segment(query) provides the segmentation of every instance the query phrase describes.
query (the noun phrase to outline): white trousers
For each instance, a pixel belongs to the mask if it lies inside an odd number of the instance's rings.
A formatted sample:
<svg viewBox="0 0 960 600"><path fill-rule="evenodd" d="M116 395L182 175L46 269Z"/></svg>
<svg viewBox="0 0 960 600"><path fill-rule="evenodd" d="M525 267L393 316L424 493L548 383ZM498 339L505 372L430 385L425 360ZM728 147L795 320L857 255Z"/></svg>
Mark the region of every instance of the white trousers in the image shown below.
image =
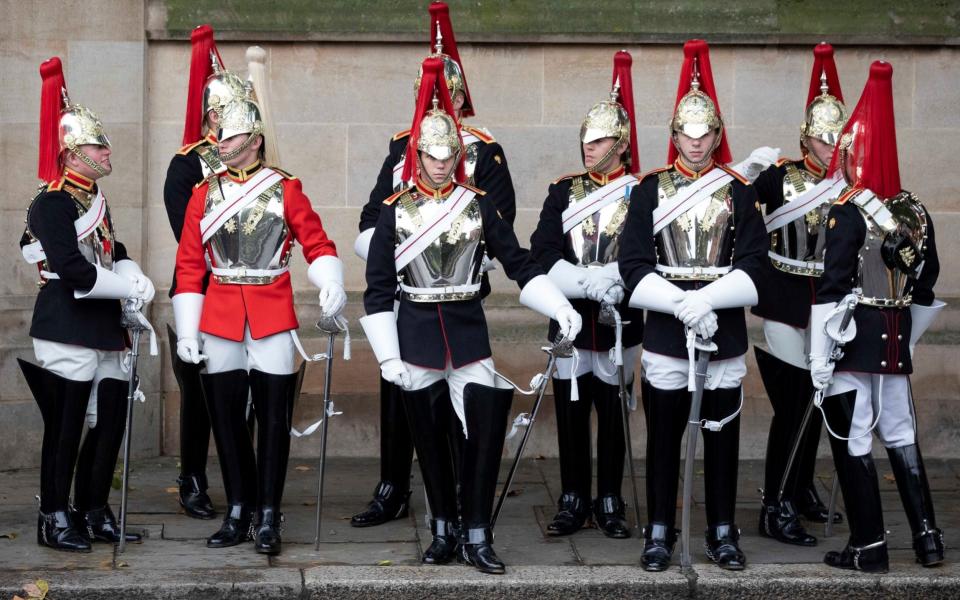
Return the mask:
<svg viewBox="0 0 960 600"><path fill-rule="evenodd" d="M558 359L555 377L562 380L567 380L587 374L592 373L599 379L609 385L619 385L617 368L610 356L610 352L599 352L587 350L579 350L575 365L574 357ZM634 378L635 364L641 346L638 345L623 349L623 357L625 377L625 381L629 383Z"/></svg>
<svg viewBox="0 0 960 600"><path fill-rule="evenodd" d="M129 367L123 364L123 351L105 351L74 345L38 339L32 339L35 357L41 367L69 380L78 381L93 381L86 412L87 423L92 429L97 424L97 390L100 380L107 379L129 380Z"/></svg>
<svg viewBox="0 0 960 600"><path fill-rule="evenodd" d="M888 448L894 448L910 445L916 443L916 423L908 375L884 375L855 372L839 372L834 375L832 384L827 390L825 403L833 401L828 397L856 390L856 396L851 427L848 437L855 438L847 442L848 453L852 456L864 456L872 451L872 434L867 432L876 419L875 432L883 445Z"/></svg>
<svg viewBox="0 0 960 600"><path fill-rule="evenodd" d="M645 379L655 388L663 390L671 390L686 389L688 384L689 368L689 360L654 353L649 351L643 351L641 358L641 362ZM709 361L705 389L709 390L737 388L746 374L745 354L729 359Z"/></svg>
<svg viewBox="0 0 960 600"><path fill-rule="evenodd" d="M257 339L251 337L249 326L245 326L243 341L235 341L204 333L201 334L203 344L202 351L207 356L205 373L212 374L236 370L248 370L255 369L268 374L285 375L295 372L294 363L295 347L291 333L287 331Z"/></svg>
<svg viewBox="0 0 960 600"><path fill-rule="evenodd" d="M403 362L411 377L411 385L409 390L419 390L427 387L441 380L446 380L449 388L453 408L463 427L464 433L467 434L464 407L464 388L469 383L476 383L490 387L510 388L494 375L494 363L491 357L454 369L449 361L444 369L430 369Z"/></svg>
<svg viewBox="0 0 960 600"><path fill-rule="evenodd" d="M763 330L769 352L778 359L800 369L809 370L808 357L810 349L810 343L809 332L807 328L797 328L777 321L763 320Z"/></svg>

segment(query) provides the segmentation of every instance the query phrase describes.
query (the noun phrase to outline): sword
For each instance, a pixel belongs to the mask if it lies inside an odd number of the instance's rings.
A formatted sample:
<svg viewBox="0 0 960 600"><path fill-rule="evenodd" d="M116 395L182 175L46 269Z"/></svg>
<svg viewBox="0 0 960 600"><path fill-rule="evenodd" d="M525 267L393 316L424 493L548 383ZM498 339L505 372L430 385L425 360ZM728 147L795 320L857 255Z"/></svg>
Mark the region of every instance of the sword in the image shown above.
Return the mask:
<svg viewBox="0 0 960 600"><path fill-rule="evenodd" d="M686 454L684 468L681 527L681 567L686 568L691 567L690 537L690 516L693 497L693 476L695 455L700 426L700 412L709 362L710 354L718 349L711 339L704 339L693 337L693 343L696 350L695 377L695 388L692 393L691 409L687 427Z"/></svg>
<svg viewBox="0 0 960 600"><path fill-rule="evenodd" d="M328 335L328 344L327 348L323 397L323 418L321 428L320 444L321 448L319 462L319 476L317 496L317 503L315 533L315 551L319 551L321 531L322 503L324 484L326 450L329 419L334 413L333 404L330 398L333 361L335 345L335 338L341 329L336 317L322 315L316 325L318 329Z"/></svg>
<svg viewBox="0 0 960 600"><path fill-rule="evenodd" d="M836 509L838 486L838 472L834 470L828 507L828 518L824 528L824 537L831 537L833 532L834 517Z"/></svg>
<svg viewBox="0 0 960 600"><path fill-rule="evenodd" d="M550 346L545 346L541 348L548 356L547 365L544 376L540 384L536 399L530 414L525 419L523 414L519 415L515 423L525 423L525 429L499 498L491 518L491 529L494 528L513 481L526 445L532 432L535 421L544 397L547 386L556 368L556 359L561 358L567 358L572 356L573 350L573 342L561 336Z"/></svg>
<svg viewBox="0 0 960 600"><path fill-rule="evenodd" d="M639 529L643 523L640 511L639 496L632 447L632 440L629 421L629 395L627 391L625 379L625 368L623 360L622 328L623 322L619 313L613 304L601 304L601 310L598 320L601 324L614 326L616 331L614 353L615 363L617 367L620 400L626 451L629 468L635 516L635 526Z"/></svg>
<svg viewBox="0 0 960 600"><path fill-rule="evenodd" d="M123 463L121 497L120 514L119 520L120 530L118 553L125 552L128 509L128 500L130 461L134 400L136 396L139 383L137 368L139 353L139 345L142 333L150 329L149 324L140 311L143 305L143 301L136 299L127 299L124 305L121 321L121 325L131 333L131 359L127 401L127 410L123 451Z"/></svg>

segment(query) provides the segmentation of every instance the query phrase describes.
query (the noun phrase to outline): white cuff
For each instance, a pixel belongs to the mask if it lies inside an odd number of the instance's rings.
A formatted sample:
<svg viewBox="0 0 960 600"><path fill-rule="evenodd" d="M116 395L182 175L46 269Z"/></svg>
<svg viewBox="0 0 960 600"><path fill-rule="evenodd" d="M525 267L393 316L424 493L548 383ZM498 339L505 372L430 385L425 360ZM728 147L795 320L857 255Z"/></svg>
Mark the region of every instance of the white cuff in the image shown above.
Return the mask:
<svg viewBox="0 0 960 600"><path fill-rule="evenodd" d="M836 303L831 302L829 303L811 305L811 310L809 326L810 338L810 356L811 362L816 357L824 358L830 356L834 347L834 342L826 333L825 328L827 317L836 306Z"/></svg>
<svg viewBox="0 0 960 600"><path fill-rule="evenodd" d="M145 276L139 265L134 261L130 259L125 259L114 263L114 272L128 278L132 278L135 276Z"/></svg>
<svg viewBox="0 0 960 600"><path fill-rule="evenodd" d="M739 269L734 269L719 279L702 288L701 291L706 294L709 299L711 306L714 310L755 306L758 302L758 294L755 284L747 273Z"/></svg>
<svg viewBox="0 0 960 600"><path fill-rule="evenodd" d="M401 359L396 318L392 311L372 314L362 317L359 321L375 355L379 364L391 359Z"/></svg>
<svg viewBox="0 0 960 600"><path fill-rule="evenodd" d="M682 300L685 292L673 283L665 279L657 273L649 273L640 281L632 293L629 300L629 306L633 308L645 309L668 314L673 316L676 305Z"/></svg>
<svg viewBox="0 0 960 600"><path fill-rule="evenodd" d="M924 333L936 319L941 311L946 305L942 300L935 300L932 305L927 306L911 304L910 309L912 323L909 346L913 348Z"/></svg>
<svg viewBox="0 0 960 600"><path fill-rule="evenodd" d="M199 293L178 293L173 296L172 301L176 330L178 339L199 339L199 328L204 300L204 295Z"/></svg>
<svg viewBox="0 0 960 600"><path fill-rule="evenodd" d="M577 299L587 298L581 282L586 273L587 268L574 265L561 258L553 265L548 273L549 280L561 291L566 298Z"/></svg>
<svg viewBox="0 0 960 600"><path fill-rule="evenodd" d="M325 255L317 258L309 265L307 273L308 280L319 289L323 289L328 283L333 282L343 288L343 267L342 262L337 256L331 255Z"/></svg>
<svg viewBox="0 0 960 600"><path fill-rule="evenodd" d="M551 319L555 318L559 308L563 306L569 306L569 302L561 291L547 275L539 275L530 280L521 290L519 302L523 305ZM563 261L557 261L561 263L570 264Z"/></svg>
<svg viewBox="0 0 960 600"><path fill-rule="evenodd" d="M96 271L97 277L93 287L86 291L74 290L74 297L77 299L124 299L134 296L134 285L130 278L109 270L94 264Z"/></svg>
<svg viewBox="0 0 960 600"><path fill-rule="evenodd" d="M363 260L366 261L367 259L371 242L375 228L372 227L361 232L356 239L354 245L354 253Z"/></svg>

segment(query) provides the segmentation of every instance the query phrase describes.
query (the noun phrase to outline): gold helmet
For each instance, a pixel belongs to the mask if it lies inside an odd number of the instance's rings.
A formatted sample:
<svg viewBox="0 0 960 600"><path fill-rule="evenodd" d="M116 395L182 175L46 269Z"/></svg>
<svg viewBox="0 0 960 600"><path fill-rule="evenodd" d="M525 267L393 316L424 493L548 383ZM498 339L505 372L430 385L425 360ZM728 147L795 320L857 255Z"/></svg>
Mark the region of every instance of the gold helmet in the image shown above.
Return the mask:
<svg viewBox="0 0 960 600"><path fill-rule="evenodd" d="M847 110L842 102L829 93L824 74L821 95L815 98L806 109L804 122L799 129L805 145L805 137L813 137L831 145L836 145L848 117Z"/></svg>
<svg viewBox="0 0 960 600"><path fill-rule="evenodd" d="M210 56L212 64L212 74L206 81L203 93L203 115L207 115L211 109L217 114L218 118L222 119L224 110L232 101L244 98L246 94L244 81L237 75L224 69L215 53L211 51Z"/></svg>
<svg viewBox="0 0 960 600"><path fill-rule="evenodd" d="M452 57L444 53L440 25L438 21L435 35L436 43L430 56L441 59L443 63L443 77L452 100L456 98L457 93L463 94L464 102L464 110L471 106L466 86L464 75L459 63ZM418 96L423 73L422 62L414 83L414 98Z"/></svg>
<svg viewBox="0 0 960 600"><path fill-rule="evenodd" d="M426 154L437 160L446 160L451 157L459 156L463 148L458 132L457 125L452 116L439 107L439 99L434 95L432 108L426 113L420 122L417 143L417 150Z"/></svg>
<svg viewBox="0 0 960 600"><path fill-rule="evenodd" d="M263 132L263 120L261 110L252 93L252 83L244 87L245 91L242 97L231 102L224 107L219 123L218 141L222 142L238 135L249 134L248 138L240 146L229 152L220 154L220 158L224 162L234 159L245 151Z"/></svg>
<svg viewBox="0 0 960 600"><path fill-rule="evenodd" d="M60 120L59 135L60 149L75 152L78 146L89 144L111 147L109 139L105 132L100 118L91 110L80 105L71 103L67 93L63 90L63 97L65 108L61 113Z"/></svg>
<svg viewBox="0 0 960 600"><path fill-rule="evenodd" d="M620 83L619 78L610 93L609 99L598 102L589 110L581 125L580 132L580 142L587 143L608 137L616 138L617 143L629 141L631 128L629 115L622 105L618 102L620 90Z"/></svg>
<svg viewBox="0 0 960 600"><path fill-rule="evenodd" d="M671 131L684 134L691 138L698 139L710 132L721 128L723 124L715 104L709 95L700 90L699 75L694 67L693 78L690 83L690 89L677 103L671 123Z"/></svg>

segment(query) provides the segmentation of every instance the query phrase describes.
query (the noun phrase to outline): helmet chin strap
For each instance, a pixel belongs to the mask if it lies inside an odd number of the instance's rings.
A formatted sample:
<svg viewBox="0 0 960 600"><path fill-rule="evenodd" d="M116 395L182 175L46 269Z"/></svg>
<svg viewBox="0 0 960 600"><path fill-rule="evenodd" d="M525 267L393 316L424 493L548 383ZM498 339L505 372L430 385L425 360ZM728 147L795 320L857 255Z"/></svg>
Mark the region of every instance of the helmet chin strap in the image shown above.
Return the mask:
<svg viewBox="0 0 960 600"><path fill-rule="evenodd" d="M225 163L236 158L249 148L260 133L259 129L255 129L240 146L228 152L219 154L221 162Z"/></svg>
<svg viewBox="0 0 960 600"><path fill-rule="evenodd" d="M89 167L101 177L104 177L108 175L107 171L100 165L84 153L75 145L70 145L67 149L82 162Z"/></svg>
<svg viewBox="0 0 960 600"><path fill-rule="evenodd" d="M615 154L616 150L624 140L622 136L621 136L600 159L596 161L593 167L587 167L584 162L584 167L590 171L598 173L606 173L612 170L607 168L610 161ZM585 161L585 157L581 146L582 160Z"/></svg>

